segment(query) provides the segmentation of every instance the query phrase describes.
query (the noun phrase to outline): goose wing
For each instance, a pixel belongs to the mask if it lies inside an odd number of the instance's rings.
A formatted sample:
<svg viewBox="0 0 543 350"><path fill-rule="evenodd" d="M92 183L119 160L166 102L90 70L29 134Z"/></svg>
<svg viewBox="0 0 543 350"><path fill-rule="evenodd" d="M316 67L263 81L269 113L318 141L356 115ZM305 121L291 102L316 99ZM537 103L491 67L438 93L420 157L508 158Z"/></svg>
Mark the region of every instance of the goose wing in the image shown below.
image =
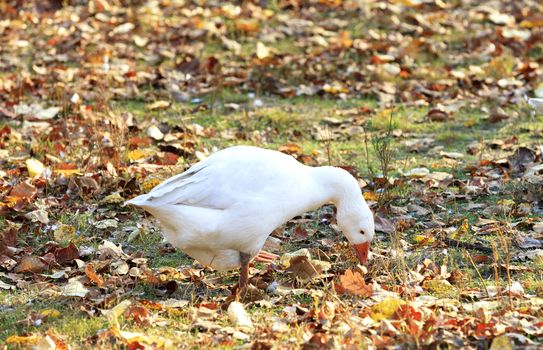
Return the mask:
<svg viewBox="0 0 543 350"><path fill-rule="evenodd" d="M126 203L142 206L159 206L171 204L176 204L217 209L227 209L238 203L256 200L264 200L272 198L279 188L287 188L295 172L303 166L291 157L277 152L264 150L252 147L243 147L239 146L223 150L196 164L183 173L175 176L163 182L147 194L134 198Z"/></svg>

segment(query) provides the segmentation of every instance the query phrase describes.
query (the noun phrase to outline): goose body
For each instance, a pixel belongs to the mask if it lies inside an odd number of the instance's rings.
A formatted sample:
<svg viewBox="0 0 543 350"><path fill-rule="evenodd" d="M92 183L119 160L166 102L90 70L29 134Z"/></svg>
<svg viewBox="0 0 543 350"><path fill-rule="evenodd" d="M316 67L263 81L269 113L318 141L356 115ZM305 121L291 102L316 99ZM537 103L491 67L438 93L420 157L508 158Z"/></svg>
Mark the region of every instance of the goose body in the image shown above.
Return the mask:
<svg viewBox="0 0 543 350"><path fill-rule="evenodd" d="M178 175L171 177L146 194L134 198L125 203L141 207L157 218L161 225L166 239L172 244L203 264L218 270L227 270L243 266L247 260L256 256L273 230L293 217L332 201L338 206L338 222L347 238L355 247L365 243L365 257L374 232L373 216L362 196L357 182L347 171L332 167L311 167L303 165L290 156L280 152L249 146L235 146L217 152Z"/></svg>

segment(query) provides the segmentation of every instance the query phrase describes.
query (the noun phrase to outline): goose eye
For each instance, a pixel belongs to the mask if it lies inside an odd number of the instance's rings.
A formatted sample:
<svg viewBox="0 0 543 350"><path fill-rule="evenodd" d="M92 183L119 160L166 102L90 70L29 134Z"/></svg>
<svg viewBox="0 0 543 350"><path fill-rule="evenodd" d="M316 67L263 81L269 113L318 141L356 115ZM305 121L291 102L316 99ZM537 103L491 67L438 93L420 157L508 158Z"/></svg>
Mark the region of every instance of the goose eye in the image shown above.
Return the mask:
<svg viewBox="0 0 543 350"><path fill-rule="evenodd" d="M365 231L364 230L360 230L360 234L365 235Z"/></svg>

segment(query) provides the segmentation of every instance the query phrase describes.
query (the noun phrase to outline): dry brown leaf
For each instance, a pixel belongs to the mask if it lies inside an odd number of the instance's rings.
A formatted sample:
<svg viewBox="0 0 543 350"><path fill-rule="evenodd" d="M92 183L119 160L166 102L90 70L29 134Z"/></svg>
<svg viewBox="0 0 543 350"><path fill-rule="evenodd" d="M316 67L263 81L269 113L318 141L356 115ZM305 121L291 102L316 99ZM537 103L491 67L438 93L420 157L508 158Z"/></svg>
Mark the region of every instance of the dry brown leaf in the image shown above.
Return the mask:
<svg viewBox="0 0 543 350"><path fill-rule="evenodd" d="M303 282L306 282L319 275L323 273L323 267L319 264L315 264L313 260L309 260L308 256L295 256L290 259L290 265L287 271L291 271L294 274L296 278Z"/></svg>
<svg viewBox="0 0 543 350"><path fill-rule="evenodd" d="M430 121L444 122L448 120L449 119L449 115L445 112L441 110L437 109L433 109L428 112L427 117Z"/></svg>
<svg viewBox="0 0 543 350"><path fill-rule="evenodd" d="M19 273L31 272L36 273L40 273L46 270L47 266L38 256L28 255L23 257L17 266L15 267L14 272Z"/></svg>
<svg viewBox="0 0 543 350"><path fill-rule="evenodd" d="M61 265L67 262L69 262L80 257L80 255L79 251L77 247L74 243L70 243L67 247L63 248L59 248L54 251L54 255L57 262L57 263Z"/></svg>
<svg viewBox="0 0 543 350"><path fill-rule="evenodd" d="M12 189L9 194L11 197L22 198L31 199L37 192L37 188L28 181L23 181L25 182L21 182L14 187Z"/></svg>
<svg viewBox="0 0 543 350"><path fill-rule="evenodd" d="M291 237L293 241L299 241L308 238L308 231L304 228L301 226L297 225L293 230L291 234Z"/></svg>
<svg viewBox="0 0 543 350"><path fill-rule="evenodd" d="M390 220L379 215L375 215L374 219L375 221L375 230L378 231L386 233L394 233L395 231L395 227L394 223Z"/></svg>

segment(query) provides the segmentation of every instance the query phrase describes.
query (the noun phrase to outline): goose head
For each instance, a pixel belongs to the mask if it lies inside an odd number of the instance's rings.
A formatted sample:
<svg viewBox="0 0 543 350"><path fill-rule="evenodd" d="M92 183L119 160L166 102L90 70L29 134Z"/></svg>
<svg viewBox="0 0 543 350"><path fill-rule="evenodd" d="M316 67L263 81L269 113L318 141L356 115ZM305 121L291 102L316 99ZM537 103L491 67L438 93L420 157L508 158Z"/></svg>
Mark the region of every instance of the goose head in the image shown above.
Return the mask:
<svg viewBox="0 0 543 350"><path fill-rule="evenodd" d="M337 209L337 221L339 226L349 242L353 247L361 264L367 264L370 247L375 231L374 218L372 213L361 192L360 186L354 177L346 171L340 168L332 167L319 167L317 171L320 183L327 192L329 200L335 204Z"/></svg>
<svg viewBox="0 0 543 350"><path fill-rule="evenodd" d="M367 204L361 196L358 202L348 206L348 210L342 210L342 205L338 203L338 210L337 221L343 233L356 252L356 255L361 264L366 264L367 262L371 243L373 239L375 231L374 224L374 218Z"/></svg>

